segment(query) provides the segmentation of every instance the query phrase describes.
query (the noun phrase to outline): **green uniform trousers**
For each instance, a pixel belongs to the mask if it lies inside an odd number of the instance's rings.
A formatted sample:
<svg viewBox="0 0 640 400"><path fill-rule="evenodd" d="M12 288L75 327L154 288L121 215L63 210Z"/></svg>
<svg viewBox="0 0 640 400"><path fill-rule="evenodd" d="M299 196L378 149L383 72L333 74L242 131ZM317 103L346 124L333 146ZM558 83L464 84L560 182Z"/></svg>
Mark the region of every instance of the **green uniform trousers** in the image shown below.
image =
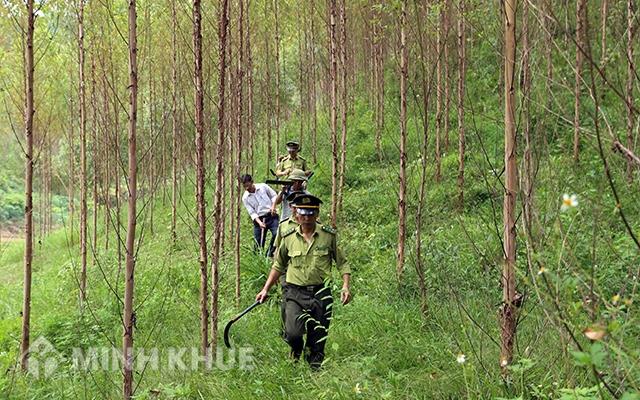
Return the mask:
<svg viewBox="0 0 640 400"><path fill-rule="evenodd" d="M285 341L290 345L293 357L298 359L304 350L305 344L303 336L307 333L306 346L309 351L306 359L312 367L320 367L324 357L324 351L331 315L332 298L330 288L323 285L305 286L299 286L287 283L284 289L284 309Z"/></svg>

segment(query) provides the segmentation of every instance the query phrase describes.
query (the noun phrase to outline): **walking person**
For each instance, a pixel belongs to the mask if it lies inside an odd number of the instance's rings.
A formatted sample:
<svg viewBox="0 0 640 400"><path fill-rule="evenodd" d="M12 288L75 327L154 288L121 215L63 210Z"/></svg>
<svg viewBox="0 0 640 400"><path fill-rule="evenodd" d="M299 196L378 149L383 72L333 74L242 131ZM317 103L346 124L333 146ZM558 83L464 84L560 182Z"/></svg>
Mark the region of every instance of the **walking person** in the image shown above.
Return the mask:
<svg viewBox="0 0 640 400"><path fill-rule="evenodd" d="M291 205L297 209L295 217L299 225L295 225L282 232L282 240L276 252L272 269L263 288L256 296L256 301L264 302L269 290L278 280L281 274L286 273L286 285L284 289L285 315L285 339L291 348L291 355L295 361L300 358L306 347L307 351L305 358L313 370L320 368L324 359L324 352L332 310L332 299L330 283L334 263L342 279L342 289L340 293L340 301L345 305L351 300L350 285L351 271L337 245L336 232L331 228L317 223L321 200L311 194L303 194L295 197ZM306 344L304 339L306 331Z"/></svg>
<svg viewBox="0 0 640 400"><path fill-rule="evenodd" d="M293 184L284 186L274 201L271 211L276 212L277 207L281 202L282 204L280 216L281 216L281 222L291 217L292 209L290 206L288 196L293 193L304 193L308 194L304 187L305 182L309 180L308 179L303 170L297 169L293 169L287 178Z"/></svg>
<svg viewBox="0 0 640 400"><path fill-rule="evenodd" d="M242 201L250 216L254 224L253 233L257 249L263 250L265 245L267 232L271 232L271 236L267 253L267 257L271 257L275 249L273 245L278 228L279 218L278 214L274 211L273 206L275 200L277 196L276 192L266 184L262 183L254 183L251 175L246 174L241 177L241 181L245 191L242 197Z"/></svg>
<svg viewBox="0 0 640 400"><path fill-rule="evenodd" d="M288 141L286 144L288 154L279 158L279 162L276 166L275 175L278 177L283 177L289 175L295 169L299 169L303 171L306 176L310 175L312 171L308 169L306 160L300 156L298 154L301 149L300 144L296 141Z"/></svg>

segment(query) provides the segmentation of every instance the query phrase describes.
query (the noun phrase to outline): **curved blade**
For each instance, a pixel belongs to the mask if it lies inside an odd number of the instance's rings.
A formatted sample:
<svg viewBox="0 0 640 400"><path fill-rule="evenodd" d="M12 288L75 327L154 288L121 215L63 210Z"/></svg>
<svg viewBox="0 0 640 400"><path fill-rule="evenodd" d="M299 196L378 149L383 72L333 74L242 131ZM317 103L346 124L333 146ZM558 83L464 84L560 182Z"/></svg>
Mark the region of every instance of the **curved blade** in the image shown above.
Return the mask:
<svg viewBox="0 0 640 400"><path fill-rule="evenodd" d="M224 329L224 333L223 338L224 338L224 342L227 348L231 348L231 346L229 338L230 329L233 324L246 314L256 307L261 304L263 304L257 301L256 301L227 323Z"/></svg>

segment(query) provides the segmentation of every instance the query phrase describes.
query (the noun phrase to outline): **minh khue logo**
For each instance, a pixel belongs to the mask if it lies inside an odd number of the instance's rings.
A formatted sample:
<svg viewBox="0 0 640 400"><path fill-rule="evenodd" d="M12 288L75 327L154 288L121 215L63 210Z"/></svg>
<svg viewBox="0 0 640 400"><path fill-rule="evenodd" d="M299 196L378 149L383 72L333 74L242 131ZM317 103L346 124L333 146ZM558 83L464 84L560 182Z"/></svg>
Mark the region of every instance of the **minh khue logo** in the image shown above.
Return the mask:
<svg viewBox="0 0 640 400"><path fill-rule="evenodd" d="M62 360L62 356L55 348L52 343L48 341L45 337L39 336L35 341L31 343L27 351L29 359L28 360L28 373L36 378L48 378L53 374Z"/></svg>

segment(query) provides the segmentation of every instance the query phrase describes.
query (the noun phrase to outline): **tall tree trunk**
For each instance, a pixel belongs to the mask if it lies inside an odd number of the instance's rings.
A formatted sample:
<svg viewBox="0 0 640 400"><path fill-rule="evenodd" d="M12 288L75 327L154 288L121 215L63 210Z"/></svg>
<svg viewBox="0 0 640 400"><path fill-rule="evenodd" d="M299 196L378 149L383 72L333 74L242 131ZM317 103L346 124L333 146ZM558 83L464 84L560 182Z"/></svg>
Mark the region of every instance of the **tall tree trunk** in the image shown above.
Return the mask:
<svg viewBox="0 0 640 400"><path fill-rule="evenodd" d="M244 0L239 0L239 52L236 88L237 113L236 117L237 139L235 174L236 179L231 180L237 189L237 194L235 197L235 220L236 232L234 240L235 260L235 294L236 306L240 306L240 283L241 279L240 272L240 234L242 185L239 179L241 175L242 155L243 120L244 120L243 109L243 87L244 65L245 61L244 56Z"/></svg>
<svg viewBox="0 0 640 400"><path fill-rule="evenodd" d="M270 44L268 35L265 35L265 51L266 65L264 66L266 78L264 94L266 101L267 108L265 112L266 114L267 133L266 144L267 149L266 171L269 171L273 157L272 156L272 134L273 112L271 86L271 77L270 68L271 64L270 55Z"/></svg>
<svg viewBox="0 0 640 400"><path fill-rule="evenodd" d="M80 183L81 187L80 210L80 234L81 256L80 295L80 299L82 303L86 300L87 260L87 182L86 159L86 115L85 92L85 67L84 30L84 0L78 0L78 50L79 72L79 106L80 128Z"/></svg>
<svg viewBox="0 0 640 400"><path fill-rule="evenodd" d="M522 175L522 179L524 188L523 205L523 221L526 231L531 232L533 213L533 181L535 172L534 170L533 161L530 119L531 113L531 79L530 54L531 50L530 45L529 18L529 1L523 1L522 30L522 79L521 83L522 101L522 126L525 145L524 154L524 170Z"/></svg>
<svg viewBox="0 0 640 400"><path fill-rule="evenodd" d="M606 44L607 23L608 11L608 0L602 0L601 9L601 56L602 60L605 60L606 56L607 49Z"/></svg>
<svg viewBox="0 0 640 400"><path fill-rule="evenodd" d="M226 134L225 129L225 104L226 100L225 96L227 32L228 30L228 0L221 0L218 31L219 51L219 73L218 120L217 122L218 134L217 144L218 148L218 153L216 159L216 189L214 197L214 240L211 255L212 264L211 281L212 288L211 295L211 352L215 352L217 344L217 338L219 279L219 267L220 253L222 241L224 217L222 212L224 175L224 155L223 151Z"/></svg>
<svg viewBox="0 0 640 400"><path fill-rule="evenodd" d="M313 119L312 128L312 160L315 165L317 162L317 95L316 90L317 84L316 79L316 64L315 51L316 47L315 36L315 0L311 0L310 29L310 36L311 45L310 56L311 80L310 78L311 88L311 103Z"/></svg>
<svg viewBox="0 0 640 400"><path fill-rule="evenodd" d="M405 254L406 228L406 214L407 156L406 150L407 134L407 90L408 68L406 37L406 6L407 0L402 0L400 23L400 124L400 162L399 185L398 211L399 221L397 260L397 265L396 270L398 282L401 283L404 268Z"/></svg>
<svg viewBox="0 0 640 400"><path fill-rule="evenodd" d="M337 58L336 27L337 9L336 0L330 0L330 56L331 102L331 132L332 154L332 167L331 218L331 223L334 228L337 224L338 166L338 152L337 129Z"/></svg>
<svg viewBox="0 0 640 400"><path fill-rule="evenodd" d="M135 259L136 253L135 243L137 214L136 210L137 192L137 166L136 143L137 104L138 86L137 57L137 31L136 0L130 0L128 10L129 34L128 40L129 50L129 86L130 90L129 105L128 154L128 179L129 183L128 216L126 245L124 311L123 322L124 326L123 341L123 393L125 400L129 400L133 392L133 362L134 358L133 351L134 318L133 309Z"/></svg>
<svg viewBox="0 0 640 400"><path fill-rule="evenodd" d="M208 278L207 274L208 262L206 227L205 176L205 170L204 107L204 96L202 62L201 4L199 0L193 0L193 36L194 58L194 86L195 108L195 123L196 135L195 139L196 155L196 204L198 212L199 238L200 293L201 350L202 355L206 355L208 347L208 311L207 307L208 291Z"/></svg>
<svg viewBox="0 0 640 400"><path fill-rule="evenodd" d="M341 149L339 167L338 200L337 210L342 209L342 202L346 159L347 137L347 120L348 104L347 100L348 84L347 80L348 76L347 71L348 67L347 62L347 41L346 26L347 22L346 13L346 0L342 0L340 4L340 21L341 28L340 49L340 64L342 69L341 90L341 125L342 129L341 136Z"/></svg>
<svg viewBox="0 0 640 400"><path fill-rule="evenodd" d="M97 140L98 136L98 114L96 92L97 89L95 75L95 50L94 48L91 58L91 89L92 129L92 156L93 160L92 179L92 198L93 202L92 225L92 253L93 251L92 265L95 265L95 252L97 248L97 242L98 202L98 175L99 167L98 163L99 157L99 153Z"/></svg>
<svg viewBox="0 0 640 400"><path fill-rule="evenodd" d="M281 101L280 97L281 93L281 88L280 45L280 34L279 13L278 6L279 0L274 0L275 28L275 63L276 69L275 73L276 83L276 109L275 113L276 149L280 149L280 121Z"/></svg>
<svg viewBox="0 0 640 400"><path fill-rule="evenodd" d="M254 111L253 107L254 95L253 66L253 54L251 46L251 23L250 16L251 4L248 0L245 14L247 28L246 39L247 69L247 81L248 89L247 98L248 105L247 103L248 134L249 142L247 146L250 152L250 174L253 175L255 168L255 141L254 118Z"/></svg>
<svg viewBox="0 0 640 400"><path fill-rule="evenodd" d="M422 257L422 222L425 205L426 195L427 166L428 150L429 114L429 104L431 93L429 82L427 78L427 52L425 48L425 44L423 32L419 19L424 17L425 13L421 13L417 6L417 0L414 4L416 18L418 18L417 31L419 36L418 41L420 53L422 80L423 132L423 139L421 153L421 174L415 224L416 224L415 247L416 245L415 261L416 273L418 277L418 282L420 290L421 304L421 312L425 317L427 312L427 294L423 260ZM437 63L440 61L439 40L437 43L438 50L436 52Z"/></svg>
<svg viewBox="0 0 640 400"><path fill-rule="evenodd" d="M21 347L21 367L24 372L28 371L30 337L31 286L32 276L33 242L33 198L32 194L33 176L33 123L35 110L34 105L34 51L33 47L35 23L34 6L33 0L27 0L27 22L25 56L25 109L24 113L26 145L25 164L25 229L24 276L22 318Z"/></svg>
<svg viewBox="0 0 640 400"><path fill-rule="evenodd" d="M576 54L575 77L575 83L574 94L575 98L574 107L574 130L573 153L573 158L575 162L579 162L580 128L580 106L582 82L582 66L584 58L583 53L585 44L586 18L586 0L577 0L576 9Z"/></svg>
<svg viewBox="0 0 640 400"><path fill-rule="evenodd" d="M436 121L435 150L435 182L441 182L441 143L442 131L443 87L443 53L446 43L444 39L445 25L445 13L444 6L440 8L439 22L436 30L437 42L436 65L436 82L437 86L436 93L436 113L435 117Z"/></svg>
<svg viewBox="0 0 640 400"><path fill-rule="evenodd" d="M634 45L636 26L634 23L635 4L635 0L627 0L627 47L626 51L627 55L627 66L626 97L627 147L632 153L634 150L634 136L633 132L635 124L635 118L633 106L633 89L634 81L636 76L634 60ZM631 183L633 176L633 169L634 167L632 159L628 158L627 167L627 180Z"/></svg>
<svg viewBox="0 0 640 400"><path fill-rule="evenodd" d="M450 58L449 53L449 41L451 25L450 18L451 9L450 2L452 0L444 0L444 33L443 62L444 68L443 72L444 76L444 96L445 94L444 105L443 126L445 146L445 152L448 153L450 144L449 140L450 120L449 120L451 104L451 96L450 91L451 82L449 68L449 62Z"/></svg>
<svg viewBox="0 0 640 400"><path fill-rule="evenodd" d="M458 108L457 112L458 120L458 175L457 179L458 193L458 206L461 211L464 207L464 181L465 159L465 150L466 142L465 135L464 112L465 81L466 65L466 38L465 15L465 0L460 0L459 6L458 27Z"/></svg>
<svg viewBox="0 0 640 400"><path fill-rule="evenodd" d="M177 239L177 234L176 230L177 222L177 205L178 179L177 175L178 149L178 113L177 109L178 83L178 73L177 68L178 64L177 45L177 21L176 0L171 0L172 18L172 151L172 215L171 232L172 242L175 247Z"/></svg>
<svg viewBox="0 0 640 400"><path fill-rule="evenodd" d="M505 373L513 358L513 350L516 333L516 315L517 309L514 303L516 292L515 283L516 241L516 224L515 212L517 189L517 164L515 118L515 67L516 45L516 0L504 0L505 22L504 60L505 64L504 72L505 90L505 184L504 207L504 261L501 281L503 292L503 303L501 307L501 347L500 366Z"/></svg>

